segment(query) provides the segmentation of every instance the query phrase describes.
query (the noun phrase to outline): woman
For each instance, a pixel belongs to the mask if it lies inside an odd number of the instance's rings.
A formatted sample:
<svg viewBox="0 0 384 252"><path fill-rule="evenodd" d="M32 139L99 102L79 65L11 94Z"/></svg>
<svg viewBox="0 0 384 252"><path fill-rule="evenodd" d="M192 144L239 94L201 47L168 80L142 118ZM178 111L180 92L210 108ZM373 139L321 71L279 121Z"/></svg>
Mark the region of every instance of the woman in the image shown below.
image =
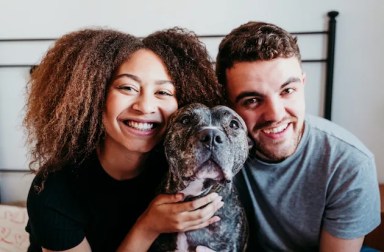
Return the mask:
<svg viewBox="0 0 384 252"><path fill-rule="evenodd" d="M37 169L37 174L31 186L27 204L30 219L27 227L31 242L30 251L146 251L160 233L184 231L200 228L219 220L213 213L222 206L221 197L211 194L193 202L182 203L183 195L156 195L156 191L167 166L161 146L169 116L180 107L192 102L202 102L212 105L221 104L222 98L205 48L192 33L177 28L154 33L143 40L112 30L84 30L67 34L58 40L32 74L28 89L25 123L32 156L31 169Z"/></svg>

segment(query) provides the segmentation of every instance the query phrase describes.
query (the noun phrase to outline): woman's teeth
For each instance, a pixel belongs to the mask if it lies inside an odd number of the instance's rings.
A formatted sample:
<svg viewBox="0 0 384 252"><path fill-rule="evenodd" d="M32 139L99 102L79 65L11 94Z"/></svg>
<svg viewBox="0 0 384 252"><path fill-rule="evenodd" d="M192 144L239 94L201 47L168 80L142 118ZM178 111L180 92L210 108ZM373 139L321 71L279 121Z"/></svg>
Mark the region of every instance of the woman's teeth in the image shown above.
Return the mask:
<svg viewBox="0 0 384 252"><path fill-rule="evenodd" d="M139 122L130 121L128 122L128 126L129 126L138 130L142 130L143 131L152 129L154 126L154 124L152 123L143 123Z"/></svg>

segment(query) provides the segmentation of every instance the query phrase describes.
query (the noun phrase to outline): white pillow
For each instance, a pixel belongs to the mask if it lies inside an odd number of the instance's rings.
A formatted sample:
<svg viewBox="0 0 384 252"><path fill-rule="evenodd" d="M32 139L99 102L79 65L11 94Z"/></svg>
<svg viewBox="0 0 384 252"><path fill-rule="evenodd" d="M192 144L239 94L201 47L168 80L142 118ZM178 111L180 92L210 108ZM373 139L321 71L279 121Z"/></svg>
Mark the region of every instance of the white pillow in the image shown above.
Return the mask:
<svg viewBox="0 0 384 252"><path fill-rule="evenodd" d="M0 205L0 251L5 252L12 252L27 251L29 244L29 234L25 230L28 219L27 211L25 207L21 207L5 205Z"/></svg>

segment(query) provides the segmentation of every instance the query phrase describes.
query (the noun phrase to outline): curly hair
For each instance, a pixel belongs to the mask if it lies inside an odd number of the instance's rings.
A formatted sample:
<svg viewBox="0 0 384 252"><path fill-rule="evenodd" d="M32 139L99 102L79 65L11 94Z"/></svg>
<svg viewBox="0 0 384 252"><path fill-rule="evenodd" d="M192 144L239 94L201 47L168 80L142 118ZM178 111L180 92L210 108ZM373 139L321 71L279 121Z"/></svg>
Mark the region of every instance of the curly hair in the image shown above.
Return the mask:
<svg viewBox="0 0 384 252"><path fill-rule="evenodd" d="M195 33L186 29L178 27L167 29L153 33L143 39L145 47L157 54L164 62L175 85L178 104L180 108L187 104L195 102L203 103L208 106L212 106L224 103L223 93L218 83L213 66L212 61L204 44L200 41Z"/></svg>
<svg viewBox="0 0 384 252"><path fill-rule="evenodd" d="M30 169L42 177L42 187L36 190L42 190L45 179L49 173L59 170L68 165L78 165L94 152L101 143L105 134L102 121L102 116L110 83L116 70L135 52L141 49L148 49L157 54L164 62L175 85L177 98L179 107L195 102L200 102L210 106L223 104L223 97L214 70L206 49L194 33L178 28L174 28L154 33L141 40L133 36L109 29L86 29L70 33L60 38L48 51L40 63L32 72L27 88L26 114L23 123L27 132L27 142L31 147L31 156Z"/></svg>
<svg viewBox="0 0 384 252"><path fill-rule="evenodd" d="M68 164L80 163L94 151L100 142L104 133L102 122L102 113L105 107L106 96L111 77L116 69L134 52L142 47L142 42L136 37L109 29L86 29L67 34L56 41L52 48L50 48L40 63L31 74L31 78L27 86L26 114L23 123L27 132L27 142L31 147L31 161L29 165L30 169L45 177L49 173L60 169Z"/></svg>
<svg viewBox="0 0 384 252"><path fill-rule="evenodd" d="M295 56L300 62L301 56L297 42L297 38L278 26L269 23L252 21L238 27L233 30L221 41L216 61L216 73L219 83L226 86L226 69L230 68L237 62L249 62L261 60L270 60L280 57L287 58Z"/></svg>

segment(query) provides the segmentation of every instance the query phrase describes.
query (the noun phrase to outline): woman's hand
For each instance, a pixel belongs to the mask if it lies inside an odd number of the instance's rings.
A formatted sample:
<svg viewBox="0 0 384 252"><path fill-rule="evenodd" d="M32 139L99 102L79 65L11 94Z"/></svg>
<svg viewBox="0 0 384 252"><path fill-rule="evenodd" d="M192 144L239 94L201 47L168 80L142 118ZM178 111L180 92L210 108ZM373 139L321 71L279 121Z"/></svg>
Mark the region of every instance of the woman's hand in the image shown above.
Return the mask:
<svg viewBox="0 0 384 252"><path fill-rule="evenodd" d="M222 197L215 193L211 193L201 198L187 202L180 202L184 199L182 194L166 195L165 194L159 195L152 201L147 209L139 218L121 245L118 251L147 251L153 242L161 233L182 232L202 228L220 220L219 216L214 216L214 213L223 206Z"/></svg>
<svg viewBox="0 0 384 252"><path fill-rule="evenodd" d="M139 222L142 222L143 226L148 228L151 231L156 233L183 232L208 226L210 224L220 220L221 219L213 214L223 206L222 197L216 193L212 193L196 200L187 202L179 202L183 200L183 194L167 195L163 194L158 196L153 200L148 208L140 218Z"/></svg>

